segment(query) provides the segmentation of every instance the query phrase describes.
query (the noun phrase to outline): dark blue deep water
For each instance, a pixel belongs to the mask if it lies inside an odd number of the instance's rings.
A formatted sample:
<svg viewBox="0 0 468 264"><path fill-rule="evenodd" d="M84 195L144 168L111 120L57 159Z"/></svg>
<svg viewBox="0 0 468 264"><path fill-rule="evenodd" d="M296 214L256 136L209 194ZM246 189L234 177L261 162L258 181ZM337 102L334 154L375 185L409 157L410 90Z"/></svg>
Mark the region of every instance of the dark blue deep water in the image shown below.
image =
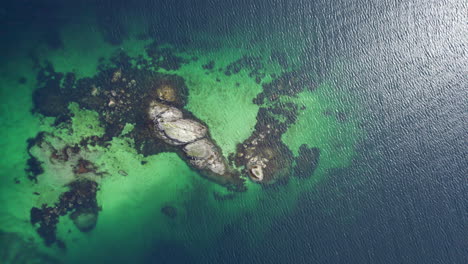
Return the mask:
<svg viewBox="0 0 468 264"><path fill-rule="evenodd" d="M349 168L333 171L335 175L312 191L302 196L291 214L274 220L266 239L259 241L257 248L245 248L244 236L236 234L236 227L232 226L215 247L195 255L187 250L191 245L157 241L147 253L148 263L204 263L205 254L213 256L220 263L468 263L468 166L467 162L468 20L468 2L461 0L444 0L306 1L213 1L107 1L103 0L68 3L61 1L22 1L4 1L0 7L1 48L5 53L15 48L15 35L20 31L42 32L51 47L58 49L62 46L59 29L67 20L80 18L80 10L91 5L101 17L95 29L102 32L108 42L118 45L127 35L121 24L133 16L120 17L121 11L128 9L131 14L139 13L151 23L151 16L165 17L164 22L148 27L147 34L162 36L163 40L178 46L190 45L192 35L202 32L212 38L228 35L237 30L260 29L267 36L268 32L294 31L309 42L303 62L322 77L334 80L341 89L352 95L362 108L359 118L366 135L358 147L358 155ZM65 9L76 9L75 17L63 16ZM340 71L331 71L338 61L344 62Z"/></svg>

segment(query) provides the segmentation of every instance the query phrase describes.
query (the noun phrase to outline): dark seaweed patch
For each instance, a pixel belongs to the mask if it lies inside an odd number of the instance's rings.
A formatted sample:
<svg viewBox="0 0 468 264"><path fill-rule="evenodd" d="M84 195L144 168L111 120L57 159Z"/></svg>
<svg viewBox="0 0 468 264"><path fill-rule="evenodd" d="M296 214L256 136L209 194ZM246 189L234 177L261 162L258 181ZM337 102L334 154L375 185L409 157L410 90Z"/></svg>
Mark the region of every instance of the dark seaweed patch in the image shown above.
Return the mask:
<svg viewBox="0 0 468 264"><path fill-rule="evenodd" d="M96 195L98 189L98 185L96 182L88 180L79 180L71 183L67 186L71 189L61 195L58 202L51 206L44 204L40 208L34 207L30 209L30 220L33 225L39 224L37 231L40 236L44 239L45 244L49 246L58 241L56 234L56 227L59 222L59 217L65 215L70 212L76 217L82 212L91 213L97 215L100 210L97 204Z"/></svg>
<svg viewBox="0 0 468 264"><path fill-rule="evenodd" d="M286 70L289 66L288 60L288 56L286 52L276 50L271 52L270 59L271 61L276 62L284 69Z"/></svg>
<svg viewBox="0 0 468 264"><path fill-rule="evenodd" d="M284 73L279 77L269 83L263 84L263 91L252 101L256 104L261 105L270 101L274 101L278 100L280 96L284 95L289 96L294 96L299 93L306 89L312 91L316 89L318 85L315 79L311 76L307 70L300 70L296 71Z"/></svg>
<svg viewBox="0 0 468 264"><path fill-rule="evenodd" d="M314 147L310 148L304 144L299 147L299 156L295 158L294 175L301 178L307 178L311 176L317 167L319 162L320 152L319 148Z"/></svg>
<svg viewBox="0 0 468 264"><path fill-rule="evenodd" d="M287 130L289 124L285 121L281 121L272 114L271 109L264 108L260 108L257 117L257 121L253 134L246 140L237 146L236 156L232 157L236 166L245 166L244 173L249 175L247 164L254 158L258 160L265 160L266 167L263 169L264 173L264 179L260 182L268 188L274 188L273 186L285 185L288 181L290 168L292 164L292 153L286 145L282 142L281 137L283 133ZM285 114L289 111L279 108L277 114Z"/></svg>
<svg viewBox="0 0 468 264"><path fill-rule="evenodd" d="M152 65L157 68L162 68L166 70L177 70L184 64L188 63L189 61L179 56L175 55L174 50L169 48L162 48L154 42L146 47L147 54L150 58Z"/></svg>
<svg viewBox="0 0 468 264"><path fill-rule="evenodd" d="M31 138L27 140L27 152L29 156L29 158L26 165L25 171L29 180L30 180L37 183L38 179L38 176L45 172L44 171L43 167L42 169L42 164L37 158L32 155L30 151L32 147L39 144L44 140L45 132L41 132L37 134L35 138Z"/></svg>
<svg viewBox="0 0 468 264"><path fill-rule="evenodd" d="M27 174L29 179L37 183L37 177L43 173L44 173L44 169L42 167L42 163L37 160L38 159L34 157L30 157L27 161L27 167L25 170Z"/></svg>
<svg viewBox="0 0 468 264"><path fill-rule="evenodd" d="M243 56L243 57L229 64L224 71L225 76L230 76L230 75L239 73L242 69L251 70L248 74L248 76L254 79L257 83L261 83L261 79L265 77L265 74L261 72L264 66L261 57L247 56Z"/></svg>
<svg viewBox="0 0 468 264"><path fill-rule="evenodd" d="M33 112L37 112L45 116L50 116L55 117L59 115L68 111L67 109L69 101L68 101L63 89L61 89L61 81L64 75L60 73L55 72L54 68L50 63L46 62L46 64L42 67L37 76L37 79L40 84L39 88L33 92L33 103L34 105Z"/></svg>

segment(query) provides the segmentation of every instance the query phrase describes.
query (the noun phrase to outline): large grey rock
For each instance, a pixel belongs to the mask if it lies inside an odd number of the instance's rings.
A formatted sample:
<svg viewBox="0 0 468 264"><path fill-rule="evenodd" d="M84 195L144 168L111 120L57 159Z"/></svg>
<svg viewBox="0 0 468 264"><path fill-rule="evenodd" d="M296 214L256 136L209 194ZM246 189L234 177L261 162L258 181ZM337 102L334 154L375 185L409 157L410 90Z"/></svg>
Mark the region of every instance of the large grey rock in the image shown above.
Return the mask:
<svg viewBox="0 0 468 264"><path fill-rule="evenodd" d="M216 174L223 175L226 171L226 166L223 161L220 154L213 143L206 139L202 139L186 145L183 150L190 159L190 163L196 167L200 169L207 169L211 171Z"/></svg>
<svg viewBox="0 0 468 264"><path fill-rule="evenodd" d="M201 124L193 120L187 119L182 119L183 115L182 111L174 107L157 102L153 102L150 106L149 113L150 118L155 122L155 128L157 136L162 139L167 143L171 145L183 145L205 137L207 133L207 128Z"/></svg>
<svg viewBox="0 0 468 264"><path fill-rule="evenodd" d="M149 115L152 120L156 122L165 122L174 121L182 118L183 116L182 112L178 109L167 105L155 102L153 102L150 107L149 111Z"/></svg>
<svg viewBox="0 0 468 264"><path fill-rule="evenodd" d="M215 154L215 147L213 143L206 139L203 139L196 141L187 145L183 148L184 152L191 158L198 160L203 159L207 159L211 156Z"/></svg>
<svg viewBox="0 0 468 264"><path fill-rule="evenodd" d="M157 130L163 132L164 139L168 144L175 145L182 145L193 142L206 136L207 132L207 128L201 124L195 121L188 119L178 119L178 120L166 122L166 121L157 123Z"/></svg>

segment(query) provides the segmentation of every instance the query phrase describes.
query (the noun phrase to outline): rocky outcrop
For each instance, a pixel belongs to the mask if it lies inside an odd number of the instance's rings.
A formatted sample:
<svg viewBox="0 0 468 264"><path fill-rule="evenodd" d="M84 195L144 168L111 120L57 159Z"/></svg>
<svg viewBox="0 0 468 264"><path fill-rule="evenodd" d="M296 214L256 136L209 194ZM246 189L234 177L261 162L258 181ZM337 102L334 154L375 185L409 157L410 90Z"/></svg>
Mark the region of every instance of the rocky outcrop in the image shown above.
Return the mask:
<svg viewBox="0 0 468 264"><path fill-rule="evenodd" d="M281 142L279 130L270 125L266 125L264 126L258 126L253 135L237 147L237 154L235 158L235 164L240 167L243 166L245 169L245 173L249 176L252 181L267 184L272 184L288 177L288 173L291 167L292 154L290 150Z"/></svg>
<svg viewBox="0 0 468 264"><path fill-rule="evenodd" d="M215 145L211 142L205 138L186 145L183 149L184 153L190 158L190 163L198 168L207 169L217 174L222 175L226 173L226 166L222 158L217 150Z"/></svg>

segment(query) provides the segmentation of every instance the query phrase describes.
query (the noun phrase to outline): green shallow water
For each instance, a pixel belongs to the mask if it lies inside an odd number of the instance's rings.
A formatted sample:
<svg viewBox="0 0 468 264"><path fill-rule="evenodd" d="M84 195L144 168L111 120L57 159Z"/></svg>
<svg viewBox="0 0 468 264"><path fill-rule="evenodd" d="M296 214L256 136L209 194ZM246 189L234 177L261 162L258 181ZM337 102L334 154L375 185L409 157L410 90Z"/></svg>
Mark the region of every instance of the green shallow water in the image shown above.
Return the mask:
<svg viewBox="0 0 468 264"><path fill-rule="evenodd" d="M29 214L31 207L54 202L65 189L58 182L66 180L67 172L56 167L46 167L37 184L28 181L24 171L27 159L26 142L40 131L48 131L70 144L77 143L85 136L102 135L103 129L97 118L97 113L81 109L76 103L69 106L75 115L72 121L72 129L52 127L53 119L31 113L36 72L27 56L19 52L10 55L11 64L1 64L1 118L4 128L0 132L0 147L6 154L1 161L0 222L3 229L19 233L43 250L69 263L81 263L87 261L102 263L117 259L122 263L139 263L156 241L168 241L185 245L194 253L214 247L230 227L240 222L248 222L235 230L244 236L245 243L253 248L262 240L272 221L294 209L301 193L312 191L315 185L326 180L331 169L347 167L355 154L355 145L362 135L352 114L358 108L336 96L337 89L325 79L315 91L304 91L293 97L284 96L280 99L306 108L299 111L298 119L281 138L295 156L302 144L321 148L320 164L310 179L299 179L292 177L288 184L275 189L264 189L258 184L247 181L248 192L236 194L232 200L217 201L212 192L229 193L226 189L197 175L173 152L144 157L136 152L133 141L123 135L113 138L107 150L101 147L91 148L89 156L106 174L97 180L101 185L97 196L98 204L102 207L96 228L88 233L80 233L67 216L61 217L57 236L67 244L66 253L54 246L46 248L30 223ZM260 56L266 62L271 51L265 43L260 42L247 46L242 44L247 35L234 35L217 41L218 47L208 49L195 46L179 53L184 57L197 56L198 60L185 64L178 70L168 72L184 77L189 91L187 109L208 125L211 134L225 156L235 152L235 146L248 138L253 132L259 107L251 101L262 91L262 85L255 82L245 70L230 76L216 70L246 55ZM96 32L88 32L79 40L73 36L78 26L73 24L63 28L64 49L57 51L49 50L39 42L40 61L49 60L58 72L74 72L79 77L90 77L97 73L96 68L100 57L109 58L114 51L123 50L131 56L144 55L144 48L149 42L131 38L118 47L106 44ZM280 75L283 69L275 63L265 63L266 82L271 81L270 73ZM177 216L172 219L161 213L161 208L167 205L177 207ZM215 60L215 70L207 74L202 65ZM336 118L334 113L345 111L348 119L345 123ZM18 84L18 77L27 77L27 84ZM291 71L300 66L298 62L291 61ZM128 124L126 132L131 131L133 124ZM123 177L118 171L125 171L128 175Z"/></svg>

